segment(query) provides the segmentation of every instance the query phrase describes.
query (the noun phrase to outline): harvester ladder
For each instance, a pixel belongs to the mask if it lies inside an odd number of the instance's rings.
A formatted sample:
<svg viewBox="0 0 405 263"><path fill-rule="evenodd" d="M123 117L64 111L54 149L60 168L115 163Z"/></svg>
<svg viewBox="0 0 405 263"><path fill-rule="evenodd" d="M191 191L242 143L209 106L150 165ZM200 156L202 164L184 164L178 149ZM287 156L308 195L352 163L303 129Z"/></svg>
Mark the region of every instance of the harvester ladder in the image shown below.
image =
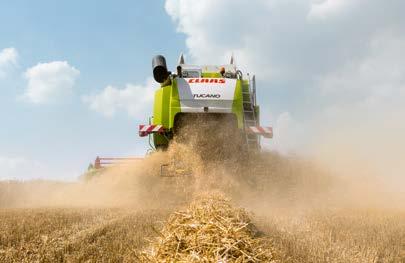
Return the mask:
<svg viewBox="0 0 405 263"><path fill-rule="evenodd" d="M257 126L259 125L255 112L256 99L255 76L254 76L247 81L249 81L247 85L242 85L243 109L244 122L245 134L246 144L249 151L259 150L260 144L259 139L257 134L247 132L246 129L252 126Z"/></svg>

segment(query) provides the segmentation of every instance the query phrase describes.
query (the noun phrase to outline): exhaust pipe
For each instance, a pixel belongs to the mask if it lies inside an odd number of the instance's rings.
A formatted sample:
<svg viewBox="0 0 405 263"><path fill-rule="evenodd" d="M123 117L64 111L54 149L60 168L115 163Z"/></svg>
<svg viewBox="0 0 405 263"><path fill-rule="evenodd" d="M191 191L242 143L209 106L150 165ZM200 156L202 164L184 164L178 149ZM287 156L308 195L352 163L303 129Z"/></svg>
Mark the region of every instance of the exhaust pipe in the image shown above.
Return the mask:
<svg viewBox="0 0 405 263"><path fill-rule="evenodd" d="M156 55L152 60L152 66L154 79L159 83L163 83L168 77L169 76L169 72L168 72L165 58L161 55Z"/></svg>

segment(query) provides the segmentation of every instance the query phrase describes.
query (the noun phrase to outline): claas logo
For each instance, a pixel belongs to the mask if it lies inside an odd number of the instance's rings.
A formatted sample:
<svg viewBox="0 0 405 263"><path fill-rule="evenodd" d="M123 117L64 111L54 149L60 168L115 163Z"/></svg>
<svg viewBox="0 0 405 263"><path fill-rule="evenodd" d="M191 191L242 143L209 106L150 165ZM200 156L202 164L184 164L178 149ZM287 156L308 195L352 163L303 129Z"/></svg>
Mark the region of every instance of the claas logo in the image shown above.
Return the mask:
<svg viewBox="0 0 405 263"><path fill-rule="evenodd" d="M214 83L223 84L225 83L225 79L223 78L190 78L189 80L188 78L188 83Z"/></svg>

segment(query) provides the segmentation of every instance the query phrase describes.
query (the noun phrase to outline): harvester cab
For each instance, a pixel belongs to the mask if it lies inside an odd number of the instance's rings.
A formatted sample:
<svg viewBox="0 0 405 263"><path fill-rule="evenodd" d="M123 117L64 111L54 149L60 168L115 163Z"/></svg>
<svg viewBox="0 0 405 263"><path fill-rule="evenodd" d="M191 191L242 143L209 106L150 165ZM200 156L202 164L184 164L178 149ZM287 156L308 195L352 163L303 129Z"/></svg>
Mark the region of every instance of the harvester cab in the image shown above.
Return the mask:
<svg viewBox="0 0 405 263"><path fill-rule="evenodd" d="M264 127L260 125L260 113L256 98L256 87L255 76L245 75L237 68L232 57L229 64L213 66L209 65L198 66L186 64L183 55L180 56L175 73L168 71L165 58L159 55L152 59L153 78L162 86L156 90L154 99L153 116L149 124L139 126L139 133L141 137L148 136L153 147L157 150L165 150L176 135L187 125L199 125L205 136L208 130L212 134L224 132L239 136L238 144L243 152L250 153L260 151L260 135L271 139L273 135L272 127Z"/></svg>

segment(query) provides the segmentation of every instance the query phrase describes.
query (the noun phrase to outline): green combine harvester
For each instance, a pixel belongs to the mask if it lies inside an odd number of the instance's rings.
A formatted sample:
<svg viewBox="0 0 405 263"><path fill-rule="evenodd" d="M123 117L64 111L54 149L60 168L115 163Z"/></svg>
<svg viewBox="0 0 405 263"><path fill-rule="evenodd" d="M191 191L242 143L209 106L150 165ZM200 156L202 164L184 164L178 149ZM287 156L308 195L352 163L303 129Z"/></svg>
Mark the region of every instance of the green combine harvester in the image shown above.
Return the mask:
<svg viewBox="0 0 405 263"><path fill-rule="evenodd" d="M236 156L235 154L244 158L260 150L260 136L272 138L273 132L271 127L264 127L260 125L260 113L256 98L256 92L255 75L244 74L237 68L232 57L229 64L215 66L207 65L201 66L185 64L183 54L180 57L174 74L167 69L166 61L163 56L159 55L152 59L153 77L161 85L155 92L153 115L150 119L150 123L146 125L139 125L139 136L144 137L148 136L150 145L153 150L165 151L168 147L172 140L176 139L185 142L198 140L200 144L192 146L198 150L205 149L199 152L202 159L221 160ZM89 170L97 170L117 164L133 163L141 160L140 158L128 157L97 157ZM178 174L178 167L182 166L182 160L170 160L161 166L161 175L168 174ZM172 168L170 173L165 171L167 167Z"/></svg>
<svg viewBox="0 0 405 263"><path fill-rule="evenodd" d="M221 133L237 134L242 139L241 148L247 152L254 152L260 150L260 135L271 139L273 135L272 127L262 127L259 120L260 114L259 107L256 102L256 91L255 76L245 75L235 66L233 56L229 64L214 66L207 65L201 66L185 64L183 55L180 56L175 73L168 71L165 59L161 54L152 59L153 77L161 86L155 93L153 112L150 124L139 126L139 136L152 136L150 140L156 150L165 150L180 128L191 121L198 119L200 125L209 123L210 134Z"/></svg>

